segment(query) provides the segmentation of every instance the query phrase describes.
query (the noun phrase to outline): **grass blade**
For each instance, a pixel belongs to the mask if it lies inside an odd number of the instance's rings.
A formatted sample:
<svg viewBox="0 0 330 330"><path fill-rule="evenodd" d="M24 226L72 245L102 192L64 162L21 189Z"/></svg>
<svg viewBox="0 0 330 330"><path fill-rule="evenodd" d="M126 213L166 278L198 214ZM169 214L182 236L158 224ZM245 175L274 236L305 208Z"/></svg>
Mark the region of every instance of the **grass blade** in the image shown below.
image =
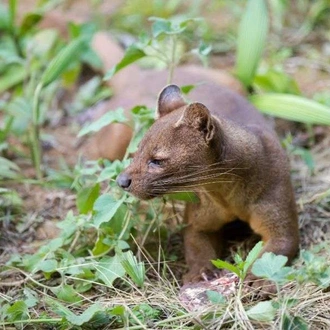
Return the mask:
<svg viewBox="0 0 330 330"><path fill-rule="evenodd" d="M127 273L131 278L134 282L134 283L140 287L143 287L145 279L145 267L143 262L138 262L136 258L131 251L128 251L128 252L120 254L121 258L121 263Z"/></svg>
<svg viewBox="0 0 330 330"><path fill-rule="evenodd" d="M317 102L300 96L286 94L282 94L268 93L270 94L255 95L251 96L250 101L262 112L266 114L294 121L310 124L330 125L330 108L327 107Z"/></svg>
<svg viewBox="0 0 330 330"><path fill-rule="evenodd" d="M57 79L67 68L71 63L83 49L86 45L86 38L77 38L70 43L60 51L56 57L52 60L47 68L44 73L41 79L41 86L45 87Z"/></svg>
<svg viewBox="0 0 330 330"><path fill-rule="evenodd" d="M268 14L266 1L262 0L249 0L241 22L239 27L238 36L236 62L236 66L235 71L237 76L246 87L250 86L256 72L265 44L268 32Z"/></svg>

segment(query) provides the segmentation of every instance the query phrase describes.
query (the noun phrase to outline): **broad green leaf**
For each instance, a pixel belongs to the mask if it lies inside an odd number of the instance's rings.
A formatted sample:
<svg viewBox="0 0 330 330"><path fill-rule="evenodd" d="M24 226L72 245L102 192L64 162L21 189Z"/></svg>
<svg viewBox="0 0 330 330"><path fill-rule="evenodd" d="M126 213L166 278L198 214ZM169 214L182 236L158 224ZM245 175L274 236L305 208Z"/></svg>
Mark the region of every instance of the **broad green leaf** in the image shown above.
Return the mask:
<svg viewBox="0 0 330 330"><path fill-rule="evenodd" d="M133 223L130 219L126 220L129 222L127 223L123 220L128 218L127 217L128 208L126 204L121 204L117 211L109 223L105 223L102 227L103 229L108 231L110 235L114 238L120 238L124 240L128 240L130 237L130 232L132 225L133 227Z"/></svg>
<svg viewBox="0 0 330 330"><path fill-rule="evenodd" d="M226 269L236 274L237 276L241 277L241 273L239 268L236 267L236 266L229 263L225 261L219 259L217 260L213 260L211 261L214 266L220 269Z"/></svg>
<svg viewBox="0 0 330 330"><path fill-rule="evenodd" d="M101 304L97 303L96 303L94 304L93 304L85 310L82 314L78 315L72 314L74 315L69 315L65 318L72 324L78 326L82 326L82 325L87 323L88 324L92 323L91 321L94 316L98 313L104 310L104 308Z"/></svg>
<svg viewBox="0 0 330 330"><path fill-rule="evenodd" d="M70 285L64 284L59 287L53 288L52 291L55 295L56 293L57 298L63 301L70 303L77 303L83 300L82 299L77 293L74 289L72 285Z"/></svg>
<svg viewBox="0 0 330 330"><path fill-rule="evenodd" d="M261 251L263 246L263 242L261 241L255 245L249 253L244 263L243 270L243 271L245 275L250 267L258 257Z"/></svg>
<svg viewBox="0 0 330 330"><path fill-rule="evenodd" d="M206 293L209 300L214 304L226 304L226 299L223 295L218 292L210 290L207 290Z"/></svg>
<svg viewBox="0 0 330 330"><path fill-rule="evenodd" d="M273 301L263 301L258 303L247 311L246 313L250 319L251 319L262 322L269 322L273 320L276 314L277 310L273 307L272 302Z"/></svg>
<svg viewBox="0 0 330 330"><path fill-rule="evenodd" d="M24 66L16 64L13 64L8 67L5 72L1 74L0 81L0 94L20 83L24 81L28 74L27 70Z"/></svg>
<svg viewBox="0 0 330 330"><path fill-rule="evenodd" d="M253 274L259 277L266 278L273 281L277 282L281 282L285 281L286 277L292 269L289 267L285 267L285 263L286 264L288 260L287 256L277 255L268 252L263 254L261 258L255 261L253 265L251 270Z"/></svg>
<svg viewBox="0 0 330 330"><path fill-rule="evenodd" d="M118 305L112 308L114 309L111 310L111 314L115 316L119 316L123 317L125 314L126 309L125 308L123 305Z"/></svg>
<svg viewBox="0 0 330 330"><path fill-rule="evenodd" d="M100 187L100 183L99 185L98 183L91 187L87 187L80 190L77 195L77 202L76 200L77 207L80 213L85 214L92 211L95 200L99 197Z"/></svg>
<svg viewBox="0 0 330 330"><path fill-rule="evenodd" d="M15 302L7 309L7 315L8 319L12 321L25 320L29 318L28 307L24 301L20 300L19 300Z"/></svg>
<svg viewBox="0 0 330 330"><path fill-rule="evenodd" d="M246 87L250 86L255 74L261 57L263 52L268 32L268 14L266 1L262 0L248 0L248 2L241 22L239 26L237 46L236 65L235 71L237 76Z"/></svg>
<svg viewBox="0 0 330 330"><path fill-rule="evenodd" d="M59 301L52 298L49 297L51 296L46 296L44 300L49 307L50 305L52 312L65 318L76 317L76 315L72 312L60 302Z"/></svg>
<svg viewBox="0 0 330 330"><path fill-rule="evenodd" d="M99 233L98 237L95 243L93 250L92 249L92 254L95 256L101 255L108 251L109 251L111 245L110 244L106 244L107 242L105 239L106 236L102 233Z"/></svg>
<svg viewBox="0 0 330 330"><path fill-rule="evenodd" d="M26 297L24 301L27 307L30 308L36 306L39 301L39 299L37 297L37 293L34 291L28 288L24 288L23 292L24 292L25 297Z"/></svg>
<svg viewBox="0 0 330 330"><path fill-rule="evenodd" d="M37 265L37 269L47 273L50 273L56 271L58 264L56 260L54 259L49 259L39 262L39 264Z"/></svg>
<svg viewBox="0 0 330 330"><path fill-rule="evenodd" d="M129 160L123 161L116 160L112 162L105 162L105 167L101 172L98 177L97 182L102 182L106 180L108 181L112 179L117 177L124 169L125 168L129 165Z"/></svg>
<svg viewBox="0 0 330 330"><path fill-rule="evenodd" d="M114 257L106 257L102 258L99 262L95 262L95 264L93 265L96 270L96 274L97 278L101 280L106 285L111 287L115 279L123 277L125 274L125 270L121 263L120 256L119 258L116 254Z"/></svg>
<svg viewBox="0 0 330 330"><path fill-rule="evenodd" d="M181 86L180 88L183 94L189 94L191 90L192 91L196 86L197 85L183 85L185 86Z"/></svg>
<svg viewBox="0 0 330 330"><path fill-rule="evenodd" d="M298 316L293 316L286 314L285 314L283 318L282 328L280 329L287 330L306 330L310 329L307 322L302 318Z"/></svg>
<svg viewBox="0 0 330 330"><path fill-rule="evenodd" d="M111 79L113 75L127 66L142 58L146 56L146 53L136 45L134 44L132 45L126 49L124 56L119 63L106 73L104 79L107 80Z"/></svg>
<svg viewBox="0 0 330 330"><path fill-rule="evenodd" d="M131 111L133 118L137 120L138 122L138 124L146 124L150 125L154 122L155 118L155 113L154 109L149 108L145 106L144 106L139 105L132 108Z"/></svg>
<svg viewBox="0 0 330 330"><path fill-rule="evenodd" d="M312 100L299 96L294 95L269 93L270 94L254 95L250 97L250 101L262 112L266 114L286 119L309 124L330 125L330 108L327 107Z"/></svg>
<svg viewBox="0 0 330 330"><path fill-rule="evenodd" d="M58 31L56 30L50 29L46 29L44 30L40 30L29 39L29 47L31 47L31 50L36 57L49 58L51 50L53 50L55 46L58 39Z"/></svg>
<svg viewBox="0 0 330 330"><path fill-rule="evenodd" d="M191 18L180 20L166 19L159 17L150 17L149 20L154 22L152 26L152 32L153 38L157 39L160 35L164 34L169 35L179 34L186 30L187 27L189 23L199 21L202 19L200 18Z"/></svg>
<svg viewBox="0 0 330 330"><path fill-rule="evenodd" d="M104 127L112 123L124 123L128 121L128 120L124 113L124 109L123 108L119 108L114 111L110 111L106 113L98 119L92 123L82 128L80 132L78 133L78 137L88 134L92 132L97 132L103 128Z"/></svg>
<svg viewBox="0 0 330 330"><path fill-rule="evenodd" d="M65 219L57 224L57 227L61 229L63 234L64 233L65 233L64 237L68 238L73 235L74 235L77 230L79 222L77 218L80 216L76 217L73 213L71 209L67 214ZM86 216L82 216L83 218Z"/></svg>
<svg viewBox="0 0 330 330"><path fill-rule="evenodd" d="M123 197L119 200L115 200L112 196L106 194L101 196L95 201L94 206L95 215L93 221L94 227L99 228L102 223L110 221L113 217L119 208L123 203L125 199L125 196Z"/></svg>
<svg viewBox="0 0 330 330"><path fill-rule="evenodd" d="M39 23L43 16L39 13L29 13L24 16L21 24L19 33L22 35L27 33L32 28L37 24Z"/></svg>
<svg viewBox="0 0 330 330"><path fill-rule="evenodd" d="M171 26L172 24L170 20L163 19L161 18L153 18L154 21L152 25L152 34L154 38L156 38L161 34L165 33L169 33L172 31Z"/></svg>

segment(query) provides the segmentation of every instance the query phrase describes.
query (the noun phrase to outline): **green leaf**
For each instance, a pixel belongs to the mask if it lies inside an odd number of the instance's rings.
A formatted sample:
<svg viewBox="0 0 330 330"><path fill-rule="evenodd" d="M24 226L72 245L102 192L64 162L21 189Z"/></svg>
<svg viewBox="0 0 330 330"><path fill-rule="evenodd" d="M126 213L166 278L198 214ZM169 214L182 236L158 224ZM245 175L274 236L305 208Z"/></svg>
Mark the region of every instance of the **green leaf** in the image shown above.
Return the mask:
<svg viewBox="0 0 330 330"><path fill-rule="evenodd" d="M14 303L8 308L6 313L10 321L12 321L25 320L29 318L28 307L24 301L20 300L19 300Z"/></svg>
<svg viewBox="0 0 330 330"><path fill-rule="evenodd" d="M192 22L196 22L201 20L201 18L192 18L176 20L170 19L166 19L159 17L149 17L149 21L153 21L154 22L152 26L152 34L154 39L156 39L163 34L170 35L179 34L186 30L188 24Z"/></svg>
<svg viewBox="0 0 330 330"><path fill-rule="evenodd" d="M170 20L163 19L161 18L153 18L154 22L152 25L152 34L154 38L156 38L160 35L164 33L169 33L172 31L171 26L172 24Z"/></svg>
<svg viewBox="0 0 330 330"><path fill-rule="evenodd" d="M270 94L256 95L250 96L250 101L262 112L266 114L286 119L309 124L313 124L330 125L330 108L327 107L312 100L302 97L294 95L269 93Z"/></svg>
<svg viewBox="0 0 330 330"><path fill-rule="evenodd" d="M98 263L97 261L94 265L95 270L96 268L96 277L102 281L102 282L108 286L112 287L113 282L115 279L123 277L125 274L125 270L121 263L120 256L119 258L116 254L114 257L106 257L102 258Z"/></svg>
<svg viewBox="0 0 330 330"><path fill-rule="evenodd" d="M220 269L226 269L234 273L239 277L241 277L241 273L239 268L234 265L231 264L225 261L219 259L217 260L213 260L211 261L214 266Z"/></svg>
<svg viewBox="0 0 330 330"><path fill-rule="evenodd" d="M281 282L285 281L291 269L290 267L284 267L288 260L287 256L278 255L274 255L276 254L268 252L263 254L261 258L255 261L253 265L251 270L253 274L259 277L266 278L273 281L277 282Z"/></svg>
<svg viewBox="0 0 330 330"><path fill-rule="evenodd" d="M42 87L45 87L57 79L72 63L82 51L83 49L87 47L87 43L85 38L82 37L75 39L63 48L51 62L50 62L42 76L40 83Z"/></svg>
<svg viewBox="0 0 330 330"><path fill-rule="evenodd" d="M72 314L74 315L68 315L66 318L70 323L77 326L81 326L85 324L89 324L93 322L90 322L95 315L100 312L103 311L104 307L100 304L99 303L95 303L86 309L82 314L78 315Z"/></svg>
<svg viewBox="0 0 330 330"><path fill-rule="evenodd" d="M24 301L27 307L30 308L36 306L39 301L38 297L37 299L37 293L32 290L28 288L24 288L23 292L24 292L25 297L26 297Z"/></svg>
<svg viewBox="0 0 330 330"><path fill-rule="evenodd" d="M108 181L115 178L129 165L129 160L123 161L116 160L112 162L106 161L104 165L105 165L104 169L101 172L98 177L97 182L101 182L106 180Z"/></svg>
<svg viewBox="0 0 330 330"><path fill-rule="evenodd" d="M246 313L250 319L251 319L262 322L269 322L273 320L276 314L277 310L273 307L272 302L273 301L263 301L258 303L247 311Z"/></svg>
<svg viewBox="0 0 330 330"><path fill-rule="evenodd" d="M124 195L120 200L116 200L111 196L106 194L101 196L95 201L94 206L95 215L93 221L94 227L99 228L102 223L110 221L113 217L119 208L123 203L125 199Z"/></svg>
<svg viewBox="0 0 330 330"><path fill-rule="evenodd" d="M0 94L20 83L24 81L28 74L27 70L24 66L16 64L13 64L8 67L5 72L1 74L0 79Z"/></svg>
<svg viewBox="0 0 330 330"><path fill-rule="evenodd" d="M76 315L72 312L70 310L57 300L50 298L50 296L46 296L44 300L48 306L50 306L53 312L58 315L65 318L76 317Z"/></svg>
<svg viewBox="0 0 330 330"><path fill-rule="evenodd" d="M263 246L263 242L261 241L260 241L253 247L246 258L245 262L244 263L243 270L244 274L246 274L248 270L258 257L261 251Z"/></svg>
<svg viewBox="0 0 330 330"><path fill-rule="evenodd" d="M136 45L134 44L132 45L126 49L124 56L119 63L106 73L104 80L108 80L112 78L113 75L127 66L142 58L146 56L146 53Z"/></svg>
<svg viewBox="0 0 330 330"><path fill-rule="evenodd" d="M183 94L187 95L188 94L197 86L195 85L183 85L185 86L181 86L180 88Z"/></svg>
<svg viewBox="0 0 330 330"><path fill-rule="evenodd" d="M268 32L268 14L266 1L262 0L248 0L248 2L241 22L239 26L237 45L236 66L236 74L241 81L246 87L250 86L256 72L265 45Z"/></svg>
<svg viewBox="0 0 330 330"><path fill-rule="evenodd" d="M223 295L218 292L210 290L207 290L206 293L209 300L214 304L226 304L226 299Z"/></svg>
<svg viewBox="0 0 330 330"><path fill-rule="evenodd" d="M40 13L29 13L24 16L21 24L19 33L22 35L27 33L32 28L37 24L38 24L43 17Z"/></svg>
<svg viewBox="0 0 330 330"><path fill-rule="evenodd" d="M100 184L98 183L91 187L87 187L80 190L77 195L77 201L76 201L79 212L83 214L86 214L92 211L95 200L99 197L100 188Z"/></svg>
<svg viewBox="0 0 330 330"><path fill-rule="evenodd" d="M99 232L98 235L98 237L93 248L92 253L95 256L101 255L108 251L109 251L111 244L105 244L109 242L105 241L106 236L103 233Z"/></svg>
<svg viewBox="0 0 330 330"><path fill-rule="evenodd" d="M306 321L302 318L298 316L294 316L294 317L288 314L285 314L283 318L282 329L285 330L308 330L309 328L309 327Z"/></svg>
<svg viewBox="0 0 330 330"><path fill-rule="evenodd" d="M57 270L58 264L56 260L54 259L47 259L49 260L44 260L38 263L38 264L36 268L37 269L47 273L49 273L53 272Z"/></svg>
<svg viewBox="0 0 330 330"><path fill-rule="evenodd" d="M52 291L55 295L56 293L57 298L63 301L70 303L76 303L82 301L82 299L73 288L73 286L71 285L64 284L57 288L53 288Z"/></svg>
<svg viewBox="0 0 330 330"><path fill-rule="evenodd" d="M123 108L119 108L114 111L110 111L106 113L98 119L92 123L82 128L80 132L78 133L78 137L88 134L92 132L97 132L103 128L104 127L112 123L124 123L128 121L128 118L125 116Z"/></svg>

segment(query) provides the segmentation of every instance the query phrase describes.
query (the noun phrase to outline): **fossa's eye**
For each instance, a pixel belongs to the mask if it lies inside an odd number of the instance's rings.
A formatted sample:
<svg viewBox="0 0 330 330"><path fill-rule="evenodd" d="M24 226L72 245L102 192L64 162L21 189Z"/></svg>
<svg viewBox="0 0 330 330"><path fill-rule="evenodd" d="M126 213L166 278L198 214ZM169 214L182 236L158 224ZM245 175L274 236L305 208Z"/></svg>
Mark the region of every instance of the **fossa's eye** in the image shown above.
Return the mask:
<svg viewBox="0 0 330 330"><path fill-rule="evenodd" d="M163 160L157 159L151 159L148 163L149 166L159 167L160 166L163 164Z"/></svg>

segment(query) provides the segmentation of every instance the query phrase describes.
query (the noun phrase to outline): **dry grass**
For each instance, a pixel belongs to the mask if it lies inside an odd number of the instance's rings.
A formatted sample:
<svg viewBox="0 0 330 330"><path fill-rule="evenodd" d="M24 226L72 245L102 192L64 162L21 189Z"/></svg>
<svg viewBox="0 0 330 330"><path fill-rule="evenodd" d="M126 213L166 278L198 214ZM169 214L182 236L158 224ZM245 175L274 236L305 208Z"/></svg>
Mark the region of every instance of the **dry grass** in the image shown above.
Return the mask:
<svg viewBox="0 0 330 330"><path fill-rule="evenodd" d="M282 288L276 300L282 304L273 322L260 323L247 318L246 310L258 302L250 295L238 297L237 292L230 297L227 305L213 305L196 312L188 311L179 299L180 284L178 279L185 269L182 257L182 243L177 228L181 215L182 206L177 204L175 217L169 206L167 223L171 229L176 228L173 235L159 247L159 234L142 237L137 245L141 247L138 253L146 262L148 278L143 289L139 289L128 279L126 284L113 287L94 285L92 291L81 297L85 300L81 307L70 306L77 313L85 309L96 300L109 307L123 305L132 325L129 329L146 329L150 328L165 329L280 329L284 313L290 311L290 315L303 317L308 323L310 329L330 329L330 292L323 291L315 285L310 284L298 285L295 281ZM313 174L299 157L292 156L291 160L298 207L301 236L301 248L307 250L321 244L327 247L318 252L327 256L330 246L330 192L330 153L328 152L330 144L330 133L311 149L316 166ZM26 205L30 206L26 218L39 220L29 224L29 228L24 235L15 233L12 227L3 228L0 258L2 265L14 252L31 253L43 242L41 232L48 233L50 238L56 234L48 222L57 219L74 207L74 200L65 193L55 190L46 192L41 188L23 186L21 192L26 198ZM5 300L10 297L19 296L23 288L32 285L42 298L48 295L48 290L42 287L43 279L35 278L42 286L38 286L19 272L1 273L2 283L0 297ZM158 311L158 316L147 324L137 318L133 312L135 307L144 303ZM154 253L147 249L150 236L154 238L159 249ZM238 246L244 255L252 243L245 241ZM47 307L38 304L34 315L39 315L45 307L50 316L53 312ZM170 255L178 257L176 262L163 261ZM105 329L120 328L116 323L111 323ZM294 306L286 305L294 298L297 302ZM301 260L297 259L294 264L298 268L301 264ZM40 219L45 221L40 227ZM236 246L232 253L238 251ZM153 250L156 245L151 244Z"/></svg>

